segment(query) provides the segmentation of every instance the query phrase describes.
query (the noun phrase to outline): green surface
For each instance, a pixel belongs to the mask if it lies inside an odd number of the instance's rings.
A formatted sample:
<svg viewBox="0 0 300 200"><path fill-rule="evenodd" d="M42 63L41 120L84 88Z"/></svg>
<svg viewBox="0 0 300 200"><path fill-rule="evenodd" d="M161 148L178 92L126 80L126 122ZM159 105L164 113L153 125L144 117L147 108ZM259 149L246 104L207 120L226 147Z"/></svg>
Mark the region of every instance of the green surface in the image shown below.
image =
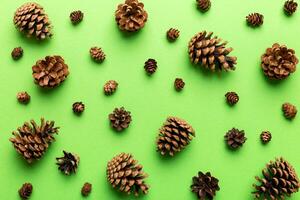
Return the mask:
<svg viewBox="0 0 300 200"><path fill-rule="evenodd" d="M211 8L205 15L198 11L194 0L185 1L173 0L144 0L145 8L149 14L148 22L142 31L131 36L121 33L114 20L114 12L120 0L101 1L65 0L38 1L45 9L54 26L54 37L48 41L39 43L24 38L14 27L12 21L15 9L26 1L20 0L2 0L1 10L0 51L0 93L1 101L0 124L0 199L11 200L18 199L17 191L23 182L32 182L34 190L31 200L65 199L72 200L81 199L80 190L84 182L89 180L93 185L93 191L89 199L115 200L120 199L134 199L114 191L106 181L106 162L120 152L131 152L149 175L147 181L151 187L148 195L139 197L146 200L192 200L197 198L190 191L191 178L199 171L209 171L220 180L220 189L215 199L220 200L250 200L254 175L259 175L266 162L278 156L284 156L300 172L299 145L299 116L291 122L282 117L281 106L287 100L300 108L300 73L298 72L278 84L272 84L265 79L260 68L260 55L276 41L296 50L300 57L299 26L300 16L299 12L291 17L285 16L282 9L284 1L254 0L241 1L235 0L214 0ZM235 50L231 54L238 57L237 70L231 73L213 74L200 70L191 65L187 53L187 43L193 35L202 30L212 31L220 37L228 41ZM38 120L41 116L54 121L61 129L56 141L41 160L29 166L16 152L8 140L12 132L25 121L32 119ZM155 139L161 125L170 114L187 120L196 129L196 137L185 150L172 159L164 159L156 152ZM31 67L38 59L55 54L63 56L70 68L70 75L61 86L51 91L44 91L33 83ZM120 134L111 130L107 116L114 108L123 106L132 112L133 120L128 130ZM80 154L81 160L77 174L69 177L61 174L55 164L55 157L62 155L62 149ZM228 150L223 140L224 133L233 127L244 129L248 139L243 148L235 152ZM262 12L265 16L265 23L261 28L253 29L246 26L245 16L251 12ZM94 63L89 56L89 48L96 45L102 47L108 57L103 64ZM102 86L109 78L119 81L119 88L113 96L107 97L103 94ZM158 62L158 70L151 78L146 75L143 68L144 61L149 58L155 58ZM76 27L69 22L69 13L79 8L86 14L83 22ZM227 106L223 95L230 90L236 91L240 96L240 102L234 107ZM174 43L169 43L164 36L169 27L178 28L181 32L180 38ZM86 110L81 117L74 115L71 109L72 102L82 100L86 105ZM16 93L24 90L29 92L32 98L30 104L26 106L19 104L16 99ZM272 142L264 147L259 140L259 135L262 130L270 130L274 136ZM12 49L17 46L23 46L25 56L19 61L12 61L10 54ZM186 83L185 90L178 94L173 87L173 82L176 77L182 77ZM300 198L299 192L290 199L296 200Z"/></svg>

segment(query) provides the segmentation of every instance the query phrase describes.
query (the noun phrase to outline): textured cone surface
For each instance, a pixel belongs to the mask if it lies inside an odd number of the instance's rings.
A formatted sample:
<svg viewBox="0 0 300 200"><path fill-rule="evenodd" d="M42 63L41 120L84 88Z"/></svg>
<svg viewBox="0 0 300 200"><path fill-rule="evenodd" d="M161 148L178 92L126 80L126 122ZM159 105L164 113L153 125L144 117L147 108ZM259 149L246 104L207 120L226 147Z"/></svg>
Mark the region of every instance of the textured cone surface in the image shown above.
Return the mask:
<svg viewBox="0 0 300 200"><path fill-rule="evenodd" d="M297 114L297 110L296 106L293 105L289 103L284 103L282 106L282 108L284 115L287 119L291 119L295 118L296 114Z"/></svg>
<svg viewBox="0 0 300 200"><path fill-rule="evenodd" d="M266 200L269 199L274 200L278 200L285 199L285 197L290 196L294 193L298 192L300 185L299 180L295 171L293 167L283 158L279 158L274 161L270 161L266 166L266 168L262 170L262 178L258 177L255 177L259 183L254 185L255 191L253 192L256 199L262 199Z"/></svg>
<svg viewBox="0 0 300 200"><path fill-rule="evenodd" d="M98 47L92 47L90 50L90 52L91 58L97 62L103 62L105 60L106 56L102 49Z"/></svg>
<svg viewBox="0 0 300 200"><path fill-rule="evenodd" d="M68 66L69 65L65 64L64 59L60 56L48 56L42 60L38 60L34 66L32 68L33 73L32 74L35 81L35 83L44 88L53 88L59 85L66 79L69 74Z"/></svg>
<svg viewBox="0 0 300 200"><path fill-rule="evenodd" d="M66 175L69 175L73 173L76 173L79 163L79 156L76 155L65 151L63 151L64 156L56 158L57 162L56 164L60 167L57 168L63 173Z"/></svg>
<svg viewBox="0 0 300 200"><path fill-rule="evenodd" d="M44 10L43 7L36 3L30 2L31 3L26 3L17 9L15 13L14 19L14 23L18 30L22 32L28 36L29 37L33 37L39 40L42 40L47 38L51 36L51 24L49 20L47 15Z"/></svg>
<svg viewBox="0 0 300 200"><path fill-rule="evenodd" d="M12 58L15 60L16 60L20 59L23 55L23 49L20 47L16 47L16 49L15 47L11 53Z"/></svg>
<svg viewBox="0 0 300 200"><path fill-rule="evenodd" d="M118 83L114 80L110 80L108 81L104 84L103 88L105 95L111 95L116 91L118 87Z"/></svg>
<svg viewBox="0 0 300 200"><path fill-rule="evenodd" d="M74 11L70 13L70 19L73 24L77 24L81 22L83 19L84 15L82 11L78 10L79 11Z"/></svg>
<svg viewBox="0 0 300 200"><path fill-rule="evenodd" d="M157 61L154 59L150 59L152 58L148 59L145 63L144 68L147 73L147 74L151 75L156 72L157 68Z"/></svg>
<svg viewBox="0 0 300 200"><path fill-rule="evenodd" d="M169 154L170 156L174 156L177 152L179 152L185 148L188 145L195 135L195 132L191 125L188 124L185 120L175 117L168 117L166 121L162 127L161 126L160 132L157 139L157 151L159 151L162 155Z"/></svg>
<svg viewBox="0 0 300 200"><path fill-rule="evenodd" d="M172 28L170 28L167 32L167 38L172 41L174 41L179 37L180 33L180 31L176 29Z"/></svg>
<svg viewBox="0 0 300 200"><path fill-rule="evenodd" d="M279 45L278 43L274 43L271 48L267 48L265 53L261 56L261 66L264 73L269 79L281 80L287 78L290 74L295 72L296 70L296 66L298 63L298 59L295 54L295 50L287 48L285 45Z"/></svg>
<svg viewBox="0 0 300 200"><path fill-rule="evenodd" d="M253 14L249 14L246 18L247 23L251 26L253 27L257 27L262 25L263 24L264 16L262 14L256 13L251 13Z"/></svg>
<svg viewBox="0 0 300 200"><path fill-rule="evenodd" d="M148 16L147 12L144 9L144 4L140 2L137 0L126 0L124 4L119 4L116 11L115 12L115 19L119 27L122 31L134 32L139 30L144 27L145 24L147 20Z"/></svg>
<svg viewBox="0 0 300 200"><path fill-rule="evenodd" d="M92 189L92 184L91 184L87 182L83 185L83 186L81 190L82 197L83 196L87 196L91 193Z"/></svg>
<svg viewBox="0 0 300 200"><path fill-rule="evenodd" d="M247 139L243 130L241 130L241 131L235 128L233 128L227 132L224 137L227 144L231 149L237 149L243 145L246 141Z"/></svg>
<svg viewBox="0 0 300 200"><path fill-rule="evenodd" d="M131 115L132 114L128 111L126 111L124 107L120 107L122 108L115 108L113 112L110 115L109 113L109 118L112 129L113 128L118 131L121 131L129 127L130 124L132 120Z"/></svg>
<svg viewBox="0 0 300 200"><path fill-rule="evenodd" d="M85 105L81 102L75 102L74 104L73 102L72 108L74 113L75 113L79 114L83 112L85 108Z"/></svg>
<svg viewBox="0 0 300 200"><path fill-rule="evenodd" d="M188 45L188 49L189 53L190 61L195 64L199 64L205 68L214 71L223 71L221 70L227 71L234 70L237 58L229 55L233 49L225 47L228 42L222 42L222 39L216 37L212 37L212 32L207 33L206 30L195 35L190 41Z"/></svg>
<svg viewBox="0 0 300 200"><path fill-rule="evenodd" d="M197 0L197 5L199 9L203 12L205 12L209 10L211 6L211 1L209 0Z"/></svg>
<svg viewBox="0 0 300 200"><path fill-rule="evenodd" d="M17 95L17 100L21 103L25 104L29 103L31 97L30 96L27 92L19 92Z"/></svg>
<svg viewBox="0 0 300 200"><path fill-rule="evenodd" d="M18 192L21 199L26 200L30 198L28 197L30 197L32 193L33 187L31 183L24 183L21 188L20 188Z"/></svg>
<svg viewBox="0 0 300 200"><path fill-rule="evenodd" d="M30 163L35 160L39 160L42 157L49 146L54 140L54 134L58 134L58 127L54 127L54 121L45 121L42 117L40 126L38 126L34 120L29 121L31 123L25 122L23 126L18 128L18 130L13 132L13 137L9 139L12 143L17 152L21 154L25 160Z"/></svg>
<svg viewBox="0 0 300 200"><path fill-rule="evenodd" d="M271 133L268 131L263 131L260 136L261 141L265 144L271 141L272 137Z"/></svg>
<svg viewBox="0 0 300 200"><path fill-rule="evenodd" d="M284 12L285 10L286 14L291 15L295 12L296 12L298 6L297 2L296 2L292 0L287 0L284 5Z"/></svg>
<svg viewBox="0 0 300 200"><path fill-rule="evenodd" d="M145 179L147 176L143 170L143 169L142 165L138 164L138 161L134 159L132 155L131 154L121 153L113 158L112 160L108 162L107 167L107 177L108 181L113 187L118 189L120 191L129 194L134 193L137 197L140 193L147 194L149 187L145 182Z"/></svg>
<svg viewBox="0 0 300 200"><path fill-rule="evenodd" d="M185 81L184 83L183 79L180 78L176 78L174 82L174 86L177 91L181 91L184 87L185 85Z"/></svg>
<svg viewBox="0 0 300 200"><path fill-rule="evenodd" d="M227 92L225 95L227 103L230 105L234 105L239 101L239 97L237 93L233 92Z"/></svg>
<svg viewBox="0 0 300 200"><path fill-rule="evenodd" d="M220 190L218 183L219 182L217 178L214 177L208 172L204 174L203 172L198 172L198 176L194 176L192 180L192 182L193 182L191 186L192 192L194 192L197 196L199 200L213 199L215 197L216 193L216 192Z"/></svg>

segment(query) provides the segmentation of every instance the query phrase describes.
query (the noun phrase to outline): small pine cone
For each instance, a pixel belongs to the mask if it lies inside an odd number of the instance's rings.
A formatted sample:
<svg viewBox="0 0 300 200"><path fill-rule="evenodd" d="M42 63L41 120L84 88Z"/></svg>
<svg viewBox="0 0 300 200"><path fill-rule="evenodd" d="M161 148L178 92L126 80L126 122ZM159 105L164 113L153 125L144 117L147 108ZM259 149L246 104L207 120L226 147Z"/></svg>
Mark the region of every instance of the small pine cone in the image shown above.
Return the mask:
<svg viewBox="0 0 300 200"><path fill-rule="evenodd" d="M121 131L129 127L130 124L132 120L131 114L130 112L125 110L124 107L120 107L122 108L115 108L113 112L110 115L109 113L109 118L112 129L113 128L117 131Z"/></svg>
<svg viewBox="0 0 300 200"><path fill-rule="evenodd" d="M91 193L92 189L92 184L91 184L87 182L83 185L83 186L81 190L82 197L83 196L87 196Z"/></svg>
<svg viewBox="0 0 300 200"><path fill-rule="evenodd" d="M233 128L232 129L228 131L224 137L227 144L231 149L237 149L243 145L247 139L245 136L244 130L240 130Z"/></svg>
<svg viewBox="0 0 300 200"><path fill-rule="evenodd" d="M142 192L143 194L147 194L148 192L149 187L145 182L146 177L147 179L147 175L143 170L143 166L140 164L138 164L138 161L134 159L132 155L130 154L125 153L121 153L113 158L112 160L108 162L106 171L107 173L107 178L108 182L112 185L112 187L117 189L122 192L129 194L134 193L136 197L137 196Z"/></svg>
<svg viewBox="0 0 300 200"><path fill-rule="evenodd" d="M185 85L185 81L184 83L183 79L180 78L176 78L174 82L174 86L177 91L181 91L184 87Z"/></svg>
<svg viewBox="0 0 300 200"><path fill-rule="evenodd" d="M227 92L225 95L227 103L230 105L234 105L239 101L239 97L237 93L233 92Z"/></svg>
<svg viewBox="0 0 300 200"><path fill-rule="evenodd" d="M221 190L218 184L219 180L216 178L212 176L210 172L205 173L205 174L202 172L198 172L198 176L194 176L192 180L192 184L191 186L192 192L196 194L199 200L203 200L208 199L212 200L215 196L217 191Z"/></svg>
<svg viewBox="0 0 300 200"><path fill-rule="evenodd" d="M227 71L234 70L237 58L229 55L233 48L226 48L227 42L222 42L222 40L216 36L212 38L213 33L211 32L207 33L206 30L195 35L190 41L188 45L188 51L191 62L195 64L199 64L203 67L212 71L223 71L221 70Z"/></svg>
<svg viewBox="0 0 300 200"><path fill-rule="evenodd" d="M271 141L272 137L271 133L268 131L263 131L260 136L261 141L265 144Z"/></svg>
<svg viewBox="0 0 300 200"><path fill-rule="evenodd" d="M107 96L114 94L118 87L118 83L114 80L110 80L108 81L104 84L103 88L105 95L109 95Z"/></svg>
<svg viewBox="0 0 300 200"><path fill-rule="evenodd" d="M157 68L157 61L154 59L150 59L152 58L148 59L145 63L144 68L148 75L151 75L156 72Z"/></svg>
<svg viewBox="0 0 300 200"><path fill-rule="evenodd" d="M21 103L25 104L29 103L31 97L30 96L27 92L20 92L18 93L17 94L17 100Z"/></svg>
<svg viewBox="0 0 300 200"><path fill-rule="evenodd" d="M248 24L249 25L253 27L257 27L262 25L264 20L264 16L262 14L256 13L253 13L249 14L247 17L246 15L246 20Z"/></svg>
<svg viewBox="0 0 300 200"><path fill-rule="evenodd" d="M209 10L211 6L211 1L209 0L197 0L197 3L198 9L202 11L203 12L205 12Z"/></svg>
<svg viewBox="0 0 300 200"><path fill-rule="evenodd" d="M185 120L175 117L168 117L166 121L161 128L156 142L157 144L157 151L158 151L163 155L170 154L168 155L173 156L178 152L179 152L185 148L195 136L195 132L191 125L188 124Z"/></svg>
<svg viewBox="0 0 300 200"><path fill-rule="evenodd" d="M19 60L23 55L23 51L22 47L16 47L16 49L15 47L11 53L12 58L15 60Z"/></svg>
<svg viewBox="0 0 300 200"><path fill-rule="evenodd" d="M33 37L37 39L38 40L43 40L47 38L52 36L51 30L52 28L51 24L48 18L48 16L45 12L42 6L36 3L30 2L24 4L16 10L14 17L14 23L17 29L21 32L27 35L27 37Z"/></svg>
<svg viewBox="0 0 300 200"><path fill-rule="evenodd" d="M69 74L68 65L66 64L65 63L64 59L60 56L47 56L42 60L38 60L34 66L32 68L33 73L32 73L35 83L39 85L39 86L43 88L47 88L51 89L56 87L57 86L58 86L66 79Z"/></svg>
<svg viewBox="0 0 300 200"><path fill-rule="evenodd" d="M174 41L179 37L180 33L181 32L177 29L171 28L167 31L167 37L170 41Z"/></svg>
<svg viewBox="0 0 300 200"><path fill-rule="evenodd" d="M60 167L57 168L63 173L66 175L70 175L72 173L76 173L79 164L79 160L80 160L78 155L74 154L64 151L63 152L64 156L62 157L58 157L56 158L57 162L56 164Z"/></svg>
<svg viewBox="0 0 300 200"><path fill-rule="evenodd" d="M78 10L79 11L74 11L70 13L70 19L73 24L77 24L81 22L83 20L84 14L82 11Z"/></svg>
<svg viewBox="0 0 300 200"><path fill-rule="evenodd" d="M284 5L284 10L287 15L291 15L295 12L296 12L298 4L293 0L287 0Z"/></svg>
<svg viewBox="0 0 300 200"><path fill-rule="evenodd" d="M75 102L74 104L73 102L72 108L74 113L79 114L80 114L84 111L85 107L85 105L81 102Z"/></svg>
<svg viewBox="0 0 300 200"><path fill-rule="evenodd" d="M294 193L298 192L300 185L298 177L295 170L292 165L282 158L278 158L274 161L271 161L267 164L265 169L262 170L262 178L256 176L255 179L260 183L256 184L252 184L256 191L253 192L255 199L265 199L265 200L269 199L274 200L285 199L285 197L290 197Z"/></svg>
<svg viewBox="0 0 300 200"><path fill-rule="evenodd" d="M30 198L28 197L30 197L32 193L33 187L31 183L24 183L20 189L18 191L19 195L22 200L26 200Z"/></svg>
<svg viewBox="0 0 300 200"><path fill-rule="evenodd" d="M297 113L297 109L296 106L293 105L289 103L284 103L282 106L282 110L284 114L285 118L290 119L296 118L295 117Z"/></svg>
<svg viewBox="0 0 300 200"><path fill-rule="evenodd" d="M92 47L90 50L90 54L92 59L97 62L103 62L105 60L106 56L102 49L98 47Z"/></svg>

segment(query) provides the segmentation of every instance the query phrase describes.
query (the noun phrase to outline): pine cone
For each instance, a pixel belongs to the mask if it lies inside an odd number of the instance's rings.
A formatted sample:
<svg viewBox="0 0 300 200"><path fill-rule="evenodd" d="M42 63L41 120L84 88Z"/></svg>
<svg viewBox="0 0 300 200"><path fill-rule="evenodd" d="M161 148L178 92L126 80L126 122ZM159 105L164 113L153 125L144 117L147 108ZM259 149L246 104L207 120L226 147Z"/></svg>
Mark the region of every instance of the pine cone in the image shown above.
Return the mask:
<svg viewBox="0 0 300 200"><path fill-rule="evenodd" d="M256 13L253 13L249 14L246 18L247 23L251 26L253 27L257 27L262 25L263 24L264 16L262 14Z"/></svg>
<svg viewBox="0 0 300 200"><path fill-rule="evenodd" d="M185 81L184 83L183 79L180 78L176 78L174 82L174 86L177 91L181 91L184 87L185 85Z"/></svg>
<svg viewBox="0 0 300 200"><path fill-rule="evenodd" d="M16 47L16 49L15 47L11 53L12 58L15 60L19 60L23 55L23 51L22 47Z"/></svg>
<svg viewBox="0 0 300 200"><path fill-rule="evenodd" d="M282 108L284 115L287 119L291 119L295 118L296 114L297 114L297 110L296 106L293 105L289 103L284 103L282 106Z"/></svg>
<svg viewBox="0 0 300 200"><path fill-rule="evenodd" d="M278 43L274 43L271 48L267 48L265 53L261 56L261 66L265 75L266 76L270 79L281 80L286 78L292 73L296 71L296 65L298 64L298 60L293 49L289 49L284 45L279 45Z"/></svg>
<svg viewBox="0 0 300 200"><path fill-rule="evenodd" d="M230 48L226 48L225 46L228 42L222 42L221 44L222 39L216 37L216 36L212 38L212 31L207 34L206 30L195 35L190 41L188 46L189 52L190 61L195 64L200 64L207 69L214 71L219 71L226 70L224 71L234 70L237 58L235 57L229 56L230 52L234 49Z"/></svg>
<svg viewBox="0 0 300 200"><path fill-rule="evenodd" d="M173 156L178 152L179 152L185 148L195 136L195 132L191 125L188 124L185 120L175 117L168 117L166 121L162 127L161 126L160 132L157 139L157 151L160 151L161 155L170 154L168 155Z"/></svg>
<svg viewBox="0 0 300 200"><path fill-rule="evenodd" d="M174 41L179 37L180 33L181 32L177 29L171 28L167 31L167 37L170 41Z"/></svg>
<svg viewBox="0 0 300 200"><path fill-rule="evenodd" d="M88 196L91 192L92 188L92 184L91 184L87 182L83 185L83 186L81 190L82 197L83 196Z"/></svg>
<svg viewBox="0 0 300 200"><path fill-rule="evenodd" d="M92 47L90 50L90 54L92 59L97 62L103 62L105 60L106 56L102 49L98 47Z"/></svg>
<svg viewBox="0 0 300 200"><path fill-rule="evenodd" d="M144 68L148 75L151 75L156 72L157 68L157 61L154 59L150 59L152 58L148 59L145 63Z"/></svg>
<svg viewBox="0 0 300 200"><path fill-rule="evenodd" d="M110 115L109 113L109 118L112 129L113 128L118 131L121 131L129 127L130 124L132 120L130 112L125 110L124 107L120 107L122 108L115 108L113 112Z"/></svg>
<svg viewBox="0 0 300 200"><path fill-rule="evenodd" d="M114 80L110 80L108 81L104 84L103 88L105 95L111 95L116 91L118 87L118 83Z"/></svg>
<svg viewBox="0 0 300 200"><path fill-rule="evenodd" d="M260 136L261 141L265 144L271 141L272 137L271 133L268 131L263 131Z"/></svg>
<svg viewBox="0 0 300 200"><path fill-rule="evenodd" d="M244 130L240 130L233 128L232 129L228 131L224 137L227 144L231 149L237 149L243 145L247 139L245 136Z"/></svg>
<svg viewBox="0 0 300 200"><path fill-rule="evenodd" d="M30 2L31 3L26 3L24 4L16 10L14 18L14 23L17 29L21 32L25 34L29 37L34 37L38 40L43 40L47 38L52 36L52 35L51 31L52 27L47 15L44 10L43 7L36 3Z"/></svg>
<svg viewBox="0 0 300 200"><path fill-rule="evenodd" d="M203 12L205 12L209 10L211 6L211 1L209 0L197 0L197 5L199 9Z"/></svg>
<svg viewBox="0 0 300 200"><path fill-rule="evenodd" d="M85 107L85 105L81 102L75 102L74 104L73 102L72 108L74 113L79 114L80 114L84 111Z"/></svg>
<svg viewBox="0 0 300 200"><path fill-rule="evenodd" d="M78 10L79 11L74 11L70 13L70 19L73 24L77 24L81 22L83 20L84 14L82 11Z"/></svg>
<svg viewBox="0 0 300 200"><path fill-rule="evenodd" d="M111 187L116 188L120 191L129 194L134 193L137 197L141 191L144 195L148 193L149 186L146 184L144 179L147 178L147 174L143 171L143 166L139 164L137 160L135 160L131 154L123 153L121 153L113 158L112 160L108 162L107 167L107 176L108 182L113 186Z"/></svg>
<svg viewBox="0 0 300 200"><path fill-rule="evenodd" d="M57 162L56 164L60 167L57 168L63 173L66 175L70 175L72 173L76 173L79 164L79 160L80 160L78 155L74 154L64 151L63 152L64 156L62 157L58 157L56 158Z"/></svg>
<svg viewBox="0 0 300 200"><path fill-rule="evenodd" d="M14 137L9 139L12 143L17 152L22 155L25 160L29 163L33 162L35 160L39 160L44 154L48 148L50 144L54 141L54 134L57 134L59 127L54 127L54 121L45 121L44 118L41 118L41 124L39 127L34 120L29 121L31 123L25 122L23 126L18 128L18 130L13 132Z"/></svg>
<svg viewBox="0 0 300 200"><path fill-rule="evenodd" d="M66 79L69 74L68 66L69 65L65 64L64 59L60 56L48 56L43 60L38 60L34 66L32 68L33 73L32 74L35 81L35 83L44 88L53 88L59 85Z"/></svg>
<svg viewBox="0 0 300 200"><path fill-rule="evenodd" d="M26 200L30 198L28 197L30 197L32 193L33 187L31 183L24 183L20 189L18 191L19 195L21 199Z"/></svg>
<svg viewBox="0 0 300 200"><path fill-rule="evenodd" d="M287 0L284 5L284 10L287 15L291 15L295 12L296 12L298 4L293 0Z"/></svg>
<svg viewBox="0 0 300 200"><path fill-rule="evenodd" d="M227 103L230 105L234 105L239 101L239 97L237 93L233 92L227 92L225 95Z"/></svg>
<svg viewBox="0 0 300 200"><path fill-rule="evenodd" d="M137 0L126 0L124 4L119 4L116 11L115 12L115 19L119 27L122 31L134 32L139 30L144 27L145 24L147 20L148 16L147 12L144 9L144 4L140 2Z"/></svg>
<svg viewBox="0 0 300 200"><path fill-rule="evenodd" d="M290 196L294 193L298 192L300 185L296 172L292 165L289 164L285 159L281 158L277 158L274 162L270 161L262 171L263 178L255 177L259 184L259 185L254 184L255 191L253 193L256 199L269 199L274 200L285 199L286 196Z"/></svg>
<svg viewBox="0 0 300 200"><path fill-rule="evenodd" d="M19 92L17 95L17 100L21 103L25 104L29 103L31 97L30 96L27 92Z"/></svg>
<svg viewBox="0 0 300 200"><path fill-rule="evenodd" d="M193 184L191 186L192 192L194 192L197 196L199 200L212 199L213 199L216 194L216 192L220 190L218 183L219 181L218 179L212 176L211 176L210 172L205 173L205 174L201 172L198 172L198 176L194 176L192 180Z"/></svg>

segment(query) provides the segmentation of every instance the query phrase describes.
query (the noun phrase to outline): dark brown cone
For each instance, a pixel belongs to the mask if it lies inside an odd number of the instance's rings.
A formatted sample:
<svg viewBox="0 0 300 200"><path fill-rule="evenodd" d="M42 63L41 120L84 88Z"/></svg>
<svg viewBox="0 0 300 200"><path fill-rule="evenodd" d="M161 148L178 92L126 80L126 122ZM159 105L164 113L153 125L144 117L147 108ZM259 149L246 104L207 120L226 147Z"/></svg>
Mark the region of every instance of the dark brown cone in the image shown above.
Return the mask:
<svg viewBox="0 0 300 200"><path fill-rule="evenodd" d="M35 160L39 160L44 154L48 148L50 144L54 141L54 134L57 134L59 127L54 127L54 121L45 121L44 118L41 118L41 123L39 127L34 120L31 120L30 123L26 122L24 124L21 128L20 126L17 131L13 131L13 137L9 139L12 143L17 152L22 155L25 160L29 163L33 162Z"/></svg>
<svg viewBox="0 0 300 200"><path fill-rule="evenodd" d="M64 155L65 156L56 158L57 162L56 164L60 167L57 168L63 173L66 175L69 175L73 173L76 173L79 163L79 159L80 160L78 155L74 154L64 151L63 152Z"/></svg>
<svg viewBox="0 0 300 200"><path fill-rule="evenodd" d="M79 114L80 114L84 111L85 107L85 105L81 102L75 102L74 104L73 102L72 108L74 113Z"/></svg>
<svg viewBox="0 0 300 200"><path fill-rule="evenodd" d="M171 28L167 31L167 37L170 41L174 41L179 37L180 33L181 32L177 29Z"/></svg>
<svg viewBox="0 0 300 200"><path fill-rule="evenodd" d="M87 196L91 193L92 189L92 184L91 184L87 182L83 185L83 186L81 190L82 197L83 196Z"/></svg>
<svg viewBox="0 0 300 200"><path fill-rule="evenodd" d="M266 166L266 168L262 170L262 179L256 176L255 178L260 183L252 185L256 190L253 192L255 199L266 199L276 200L283 199L290 196L294 193L298 192L300 185L298 177L295 170L292 165L289 164L285 159L281 158L277 158L274 162L270 161Z"/></svg>
<svg viewBox="0 0 300 200"><path fill-rule="evenodd" d="M230 52L234 49L225 47L228 42L222 42L222 39L215 37L212 38L212 31L207 34L206 30L195 35L190 41L188 47L190 61L195 64L199 64L203 67L212 71L223 71L221 70L227 71L234 70L237 58L235 57L229 56Z"/></svg>
<svg viewBox="0 0 300 200"><path fill-rule="evenodd" d="M104 84L103 88L105 95L109 95L108 96L113 94L117 89L118 87L118 83L114 80L110 80L108 81Z"/></svg>
<svg viewBox="0 0 300 200"><path fill-rule="evenodd" d="M26 3L24 4L16 10L14 17L14 23L17 29L21 32L25 34L29 37L33 37L38 40L43 40L47 38L52 36L52 35L51 31L52 27L47 15L44 10L43 7L36 3L30 2L31 3Z"/></svg>
<svg viewBox="0 0 300 200"><path fill-rule="evenodd" d="M289 103L284 103L282 106L282 110L285 117L285 118L290 119L296 118L295 117L297 113L297 109L296 106L293 105Z"/></svg>
<svg viewBox="0 0 300 200"><path fill-rule="evenodd" d="M239 97L237 93L233 92L227 92L225 95L227 103L230 105L234 105L239 101Z"/></svg>
<svg viewBox="0 0 300 200"><path fill-rule="evenodd" d="M102 49L98 47L92 47L90 50L90 55L93 60L97 62L103 62L105 60L106 56Z"/></svg>
<svg viewBox="0 0 300 200"><path fill-rule="evenodd" d="M108 162L107 167L107 177L108 181L112 186L112 187L117 189L122 192L129 194L134 193L137 197L140 193L147 194L148 192L149 187L145 182L145 178L147 178L147 174L143 171L143 166L139 164L137 160L135 160L131 154L123 153L121 153L113 158L112 160Z"/></svg>
<svg viewBox="0 0 300 200"><path fill-rule="evenodd" d="M32 193L33 187L31 183L24 183L20 189L18 191L19 195L22 200L26 200L30 198L28 197L30 197Z"/></svg>
<svg viewBox="0 0 300 200"><path fill-rule="evenodd" d="M265 53L261 56L261 66L265 75L266 76L270 79L277 80L281 80L287 78L288 76L296 71L296 66L298 63L298 59L295 54L295 52L293 49L289 49L284 45L279 45L278 43L274 43L271 48L267 48Z"/></svg>
<svg viewBox="0 0 300 200"><path fill-rule="evenodd" d="M298 4L293 0L287 0L284 5L284 10L287 15L291 15L295 12L296 12Z"/></svg>
<svg viewBox="0 0 300 200"><path fill-rule="evenodd" d="M11 53L12 58L15 60L19 60L23 55L23 49L20 47L16 47L16 49L15 47Z"/></svg>
<svg viewBox="0 0 300 200"><path fill-rule="evenodd" d="M113 128L117 131L121 131L129 127L130 124L132 120L130 112L125 110L124 107L120 107L122 108L115 108L113 112L110 115L109 113L109 118L112 129Z"/></svg>
<svg viewBox="0 0 300 200"><path fill-rule="evenodd" d="M265 144L271 141L272 137L271 133L268 131L263 131L260 136L261 141Z"/></svg>
<svg viewBox="0 0 300 200"><path fill-rule="evenodd" d="M180 78L176 78L174 82L174 86L177 91L181 91L184 87L185 85L185 81L184 83L183 79Z"/></svg>
<svg viewBox="0 0 300 200"><path fill-rule="evenodd" d="M253 27L257 27L262 25L263 24L264 16L262 14L256 13L253 13L249 14L246 18L246 20L248 24L249 25Z"/></svg>
<svg viewBox="0 0 300 200"><path fill-rule="evenodd" d="M140 2L137 0L126 0L124 4L119 4L116 11L115 12L115 19L120 29L120 30L124 31L133 32L137 31L144 27L145 24L147 20L148 16L147 12L144 9L144 4Z"/></svg>
<svg viewBox="0 0 300 200"><path fill-rule="evenodd" d="M157 151L158 151L163 155L170 154L168 155L173 156L178 152L179 152L185 148L195 136L195 132L191 125L188 124L185 120L175 117L168 117L166 121L162 127L161 127L159 135L158 135L156 143L157 143Z"/></svg>
<svg viewBox="0 0 300 200"><path fill-rule="evenodd" d="M192 180L192 182L193 182L191 186L192 192L196 194L199 200L204 200L208 199L212 200L215 196L217 191L221 190L220 189L218 184L219 180L211 175L210 172L205 173L205 174L202 172L198 172L198 176L194 176Z"/></svg>
<svg viewBox="0 0 300 200"><path fill-rule="evenodd" d="M151 75L156 72L157 68L157 61L154 59L150 59L152 58L148 59L145 63L144 68L148 75Z"/></svg>
<svg viewBox="0 0 300 200"><path fill-rule="evenodd" d="M211 6L211 1L209 0L197 0L197 4L198 8L200 11L205 12L209 10Z"/></svg>
<svg viewBox="0 0 300 200"><path fill-rule="evenodd" d="M27 92L20 92L18 93L17 94L17 100L21 103L25 104L29 103L31 97L30 96Z"/></svg>
<svg viewBox="0 0 300 200"><path fill-rule="evenodd" d="M65 64L64 59L60 56L48 56L42 60L38 60L34 66L32 68L33 73L32 73L35 83L44 88L54 88L59 85L66 79L69 74L68 66L69 65Z"/></svg>
<svg viewBox="0 0 300 200"><path fill-rule="evenodd" d="M227 144L231 149L237 149L243 145L247 139L245 136L244 130L240 130L233 128L232 129L228 131L224 137Z"/></svg>
<svg viewBox="0 0 300 200"><path fill-rule="evenodd" d="M74 11L70 13L70 19L73 24L77 24L81 22L83 20L84 14L82 11L78 10L79 11Z"/></svg>

